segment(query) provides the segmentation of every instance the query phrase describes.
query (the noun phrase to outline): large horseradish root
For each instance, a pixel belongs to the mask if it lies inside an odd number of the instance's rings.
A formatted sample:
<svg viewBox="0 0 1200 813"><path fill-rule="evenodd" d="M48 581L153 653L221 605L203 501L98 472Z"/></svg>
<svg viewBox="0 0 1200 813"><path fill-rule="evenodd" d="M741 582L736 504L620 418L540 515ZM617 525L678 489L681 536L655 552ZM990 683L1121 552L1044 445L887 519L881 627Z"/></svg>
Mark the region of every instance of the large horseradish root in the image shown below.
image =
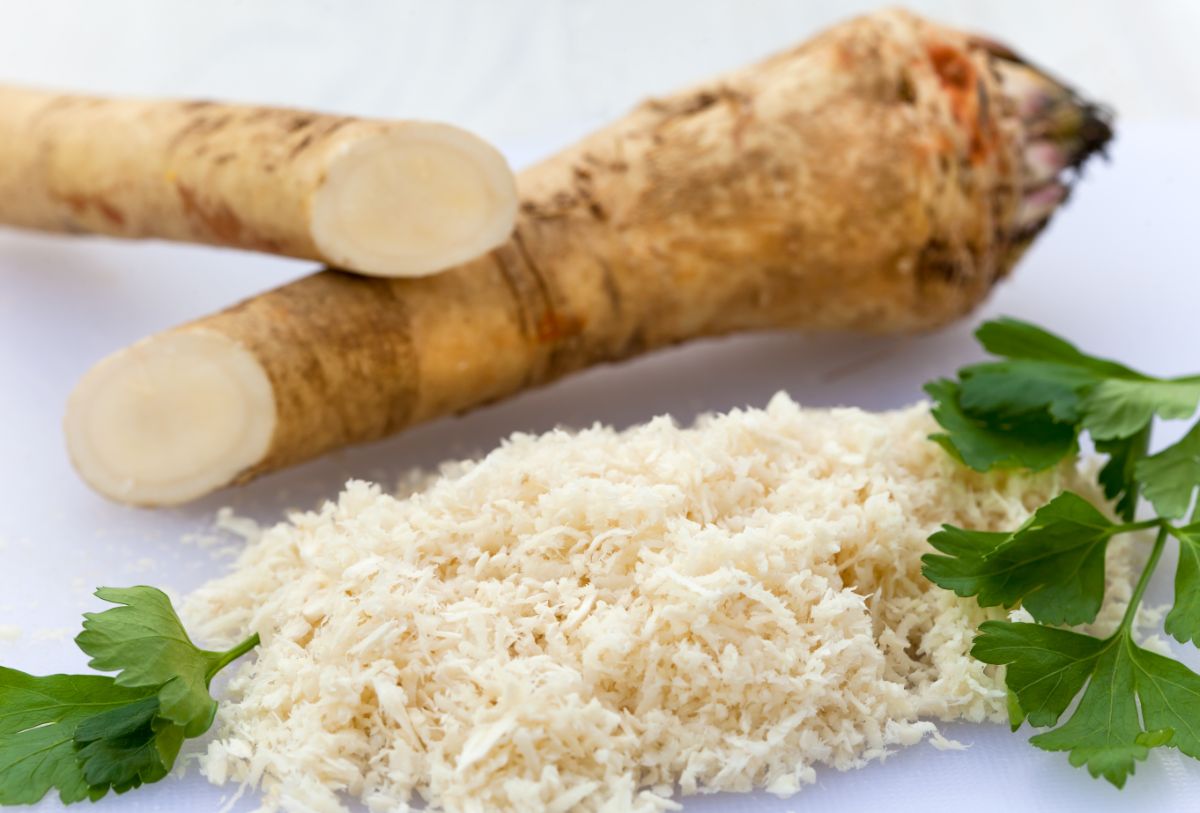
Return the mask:
<svg viewBox="0 0 1200 813"><path fill-rule="evenodd" d="M326 270L119 351L88 372L69 402L67 444L82 476L102 494L135 504L173 504L351 444L377 439L419 422L467 410L579 370L695 338L760 329L855 330L888 333L930 329L969 312L1011 268L1063 199L1075 169L1112 136L1105 114L998 45L897 12L881 12L840 25L790 51L667 98L647 102L617 122L520 175L521 209L513 236L495 251L437 276L416 280L364 279ZM202 409L216 390L224 392L220 409Z"/></svg>

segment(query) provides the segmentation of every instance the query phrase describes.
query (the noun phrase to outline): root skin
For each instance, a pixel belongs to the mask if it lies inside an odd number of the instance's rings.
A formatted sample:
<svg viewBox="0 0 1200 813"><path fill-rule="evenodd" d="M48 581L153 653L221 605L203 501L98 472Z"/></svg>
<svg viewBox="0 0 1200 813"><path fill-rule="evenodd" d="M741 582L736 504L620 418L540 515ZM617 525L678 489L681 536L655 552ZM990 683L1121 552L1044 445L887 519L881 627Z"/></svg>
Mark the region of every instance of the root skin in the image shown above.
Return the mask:
<svg viewBox="0 0 1200 813"><path fill-rule="evenodd" d="M0 223L52 232L166 239L247 249L306 259L379 276L417 276L437 271L495 247L509 234L516 212L515 184L502 156L478 138L448 125L425 122L377 121L274 108L204 102L106 99L0 86ZM367 234L341 234L335 205L317 205L322 200L344 201L326 194L333 181L355 185L367 199L349 202L357 208L380 212L381 225ZM441 221L462 223L475 230L427 238L430 216L445 214ZM391 187L375 189L357 179L388 172ZM429 144L446 147L438 156L443 162L430 168ZM352 157L362 172L347 177L339 168ZM456 176L455 188L446 190L438 171Z"/></svg>

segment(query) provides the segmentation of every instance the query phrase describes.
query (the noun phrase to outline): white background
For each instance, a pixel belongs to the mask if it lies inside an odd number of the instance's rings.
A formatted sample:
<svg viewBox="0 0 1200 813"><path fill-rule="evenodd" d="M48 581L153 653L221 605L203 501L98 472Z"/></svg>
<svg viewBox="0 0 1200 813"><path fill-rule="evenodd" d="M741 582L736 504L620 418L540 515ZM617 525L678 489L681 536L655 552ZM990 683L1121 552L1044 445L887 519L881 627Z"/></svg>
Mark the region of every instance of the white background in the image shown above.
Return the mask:
<svg viewBox="0 0 1200 813"><path fill-rule="evenodd" d="M761 336L705 343L579 377L460 419L444 420L369 447L352 450L181 509L150 512L117 507L94 496L74 478L62 447L58 420L70 386L95 359L140 337L304 273L306 264L211 249L32 236L0 230L0 663L34 672L80 668L83 660L70 642L94 585L148 582L184 593L226 566L219 551L180 541L188 534L207 534L219 505L271 522L290 506L311 506L351 475L393 481L407 468L489 448L508 432L603 421L626 425L669 410L685 421L700 410L760 404L781 387L806 404L884 408L914 401L924 381L975 357L969 329L983 315L1006 312L1048 325L1092 349L1166 375L1200 370L1196 308L1200 295L1200 161L1200 2L949 2L912 3L944 20L996 34L1123 113L1113 161L1090 172L1072 203L980 315L933 336L882 340ZM820 25L874 4L771 0L666 2L333 2L105 0L0 0L0 80L109 92L193 95L309 106L361 114L436 117L465 125L496 141L519 167L638 100L800 40ZM884 806L890 810L1200 810L1200 766L1169 751L1152 756L1121 794L1001 729L956 726L948 732L974 745L967 752L939 753L924 745L849 775L821 772L819 784L789 801L731 796L687 800L686 811L853 810ZM101 805L115 811L212 811L228 791L209 787L192 774Z"/></svg>

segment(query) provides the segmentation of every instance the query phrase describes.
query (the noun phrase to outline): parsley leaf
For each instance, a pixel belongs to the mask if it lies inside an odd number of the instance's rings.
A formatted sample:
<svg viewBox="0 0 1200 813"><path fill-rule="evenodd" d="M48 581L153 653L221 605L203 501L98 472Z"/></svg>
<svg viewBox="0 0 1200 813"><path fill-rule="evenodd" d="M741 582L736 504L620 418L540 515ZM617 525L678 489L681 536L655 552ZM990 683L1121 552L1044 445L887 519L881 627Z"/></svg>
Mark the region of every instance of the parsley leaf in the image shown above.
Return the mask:
<svg viewBox="0 0 1200 813"><path fill-rule="evenodd" d="M1097 451L1108 456L1108 460L1099 472L1099 480L1106 498L1114 501L1117 514L1127 522L1135 519L1140 487L1140 482L1136 475L1136 466L1147 453L1150 433L1149 426L1126 438L1095 442Z"/></svg>
<svg viewBox="0 0 1200 813"><path fill-rule="evenodd" d="M1178 661L1135 646L1127 632L1123 640L1130 652L1140 706L1146 729L1150 731L1173 732L1173 738L1161 742L1175 747L1188 756L1200 760L1200 676Z"/></svg>
<svg viewBox="0 0 1200 813"><path fill-rule="evenodd" d="M959 371L963 389L961 403L969 414L1003 419L1018 414L1045 413L1050 419L1074 425L1079 422L1081 402L1086 392L1110 378L1145 380L1144 376L1117 363L1084 354L1068 342L1035 326L1008 317L981 325L975 334L987 351L1009 360L973 365Z"/></svg>
<svg viewBox="0 0 1200 813"><path fill-rule="evenodd" d="M1007 665L1006 681L1011 692L1015 694L1021 710L1031 724L1037 726L1054 726L1087 680L1102 643L1097 639L1057 628L1032 624L1001 621L987 621L980 625L980 634L975 640L971 651L973 656L986 663Z"/></svg>
<svg viewBox="0 0 1200 813"><path fill-rule="evenodd" d="M188 737L200 736L210 727L218 705L208 692L208 684L222 658L222 653L201 650L192 643L166 595L155 588L141 586L129 588L101 588L95 592L100 599L122 605L102 612L84 614L84 631L75 638L78 647L91 656L90 667L102 671L119 671L115 681L120 685L135 687L159 686L160 715L183 726Z"/></svg>
<svg viewBox="0 0 1200 813"><path fill-rule="evenodd" d="M1023 416L1036 416L1071 425L1078 421L1082 389L1096 384L1100 379L1091 371L1050 362L1018 360L976 364L962 369L959 373L962 383L961 405L968 414L987 416L993 419L1009 420Z"/></svg>
<svg viewBox="0 0 1200 813"><path fill-rule="evenodd" d="M1192 502L1194 490L1200 483L1200 422L1180 440L1162 451L1139 462L1135 470L1137 478L1142 481L1145 495L1160 516L1175 518L1184 515Z"/></svg>
<svg viewBox="0 0 1200 813"><path fill-rule="evenodd" d="M985 350L994 355L1008 358L1055 362L1068 366L1085 368L1105 377L1117 377L1136 376L1135 372L1119 363L1087 355L1065 340L1035 325L1009 317L1002 317L983 324L976 332L976 337Z"/></svg>
<svg viewBox="0 0 1200 813"><path fill-rule="evenodd" d="M1133 435L1149 424L1155 414L1165 419L1177 419L1188 418L1193 414L1200 399L1200 379L1158 380L1140 376L1135 379L1109 379L1103 381L1090 390L1082 401L1083 424L1095 440L1108 440Z"/></svg>
<svg viewBox="0 0 1200 813"><path fill-rule="evenodd" d="M1169 733L1156 731L1146 732L1142 728L1135 699L1136 688L1130 648L1122 645L1123 640L1103 642L1095 656L1081 662L1089 668L1089 684L1073 715L1062 727L1031 737L1031 743L1046 750L1070 752L1070 763L1076 767L1086 765L1092 776L1102 776L1119 788L1123 786L1128 776L1134 772L1135 762L1146 758L1152 745L1162 744L1169 739Z"/></svg>
<svg viewBox="0 0 1200 813"><path fill-rule="evenodd" d="M76 756L75 734L84 722L147 698L147 691L117 686L111 677L95 675L56 675L37 677L16 670L0 667L0 805L35 803L52 789L57 789L64 804L102 796L108 789L107 783L95 783L92 789Z"/></svg>
<svg viewBox="0 0 1200 813"><path fill-rule="evenodd" d="M1093 621L1102 603L1104 592L1104 560L1107 543L1117 527L1080 496L1067 491L1036 511L1026 523L1010 535L972 531L947 526L929 538L932 546L946 555L926 554L922 559L924 576L961 596L976 596L980 606L1013 606L1020 601L1038 622L1057 624L1073 624Z"/></svg>
<svg viewBox="0 0 1200 813"><path fill-rule="evenodd" d="M999 467L1023 467L1039 471L1076 452L1078 435L1085 430L1113 458L1105 479L1106 488L1123 499L1122 516L1132 516L1137 490L1129 490L1134 465L1146 452L1137 441L1121 444L1120 440L1145 436L1155 415L1165 419L1188 418L1200 400L1200 377L1161 379L1141 373L1112 361L1087 355L1064 340L1030 324L1007 318L983 324L976 333L984 348L1004 360L980 363L960 369L958 381L937 381L925 389L938 402L933 415L946 432L933 438L973 469L984 471Z"/></svg>
<svg viewBox="0 0 1200 813"><path fill-rule="evenodd" d="M1059 728L1032 737L1031 742L1042 749L1069 751L1072 765L1086 765L1093 776L1102 776L1121 788L1139 760L1144 760L1152 746L1173 745L1191 757L1200 757L1200 676L1176 661L1137 647L1126 627L1104 640L1070 631L1026 623L991 621L983 623L971 653L984 662L1007 665L1007 681L1032 725L1054 726L1083 686L1087 688L1070 719Z"/></svg>
<svg viewBox="0 0 1200 813"><path fill-rule="evenodd" d="M1027 467L1036 470L1049 468L1077 450L1074 430L1070 425L1057 422L1043 414L1035 414L997 423L968 415L959 403L960 386L952 381L944 379L926 384L925 390L934 400L932 414L946 432L932 435L931 439L943 446L950 454L975 470L986 471L995 468Z"/></svg>
<svg viewBox="0 0 1200 813"><path fill-rule="evenodd" d="M984 324L976 334L986 350L1001 358L961 369L957 380L938 380L926 387L935 402L932 413L944 431L931 437L962 463L982 472L1002 466L1041 470L1077 451L1080 434L1087 432L1106 461L1098 481L1123 523L1115 523L1081 496L1065 492L1035 511L1028 522L1010 533L944 527L928 539L936 552L923 557L923 573L935 583L986 606L1021 604L1038 623L984 622L971 652L983 662L1005 665L1009 717L1014 729L1024 722L1050 729L1030 739L1040 749L1069 752L1070 762L1121 787L1153 747L1172 746L1200 760L1200 677L1180 662L1140 648L1134 641L1133 620L1170 536L1180 543L1174 602L1163 628L1181 642L1200 642L1200 507L1193 509L1193 524L1180 527L1172 523L1192 508L1200 482L1200 422L1174 445L1148 457L1154 420L1191 418L1200 400L1200 376L1165 379L1145 375L1112 361L1087 355L1068 342L1028 323L1006 318ZM1094 620L1104 599L1106 547L1113 535L1154 527L1159 531L1116 631L1105 640L1049 625L1076 624ZM1158 516L1137 520L1140 496L1145 496Z"/></svg>
<svg viewBox="0 0 1200 813"><path fill-rule="evenodd" d="M121 671L116 677L96 675L53 675L40 678L0 666L0 805L35 803L55 788L64 803L101 798L110 790L120 793L164 778L172 770L185 738L203 733L211 725L216 705L207 688L214 674L258 644L257 634L224 653L200 650L191 643L166 595L152 587L121 589L100 588L96 595L123 606L85 616L85 629L76 640L98 668Z"/></svg>
<svg viewBox="0 0 1200 813"><path fill-rule="evenodd" d="M1200 643L1200 523L1173 530L1173 534L1179 541L1179 556L1174 583L1174 605L1165 618L1164 630L1181 642L1191 641Z"/></svg>
<svg viewBox="0 0 1200 813"><path fill-rule="evenodd" d="M171 769L184 739L182 727L158 718L159 700L156 695L113 709L83 721L75 731L77 757L89 786L107 785L119 793L162 779Z"/></svg>

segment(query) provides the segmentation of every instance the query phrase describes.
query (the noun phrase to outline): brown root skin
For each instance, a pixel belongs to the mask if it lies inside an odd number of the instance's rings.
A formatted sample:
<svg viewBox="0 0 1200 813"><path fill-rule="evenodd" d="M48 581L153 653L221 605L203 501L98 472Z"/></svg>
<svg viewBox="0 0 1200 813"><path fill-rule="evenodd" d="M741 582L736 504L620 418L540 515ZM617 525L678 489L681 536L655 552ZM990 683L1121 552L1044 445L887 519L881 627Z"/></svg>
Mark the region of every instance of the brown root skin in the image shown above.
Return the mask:
<svg viewBox="0 0 1200 813"><path fill-rule="evenodd" d="M1023 127L998 82L990 53L967 37L901 12L882 12L840 25L791 51L668 98L647 102L618 122L520 175L521 210L513 237L493 253L434 277L417 280L367 280L327 271L272 291L176 330L216 331L236 341L260 361L274 390L278 417L269 451L237 478L238 483L349 444L380 438L421 421L467 410L584 368L696 338L758 329L851 330L892 333L927 330L954 320L978 304L1018 257L1026 238L1014 227L1021 200Z"/></svg>
<svg viewBox="0 0 1200 813"><path fill-rule="evenodd" d="M0 223L54 232L102 234L130 238L152 237L270 252L380 276L413 276L431 273L467 260L499 245L510 234L516 210L515 182L502 156L480 139L454 127L430 122L377 121L274 108L206 102L106 99L0 86Z"/></svg>

